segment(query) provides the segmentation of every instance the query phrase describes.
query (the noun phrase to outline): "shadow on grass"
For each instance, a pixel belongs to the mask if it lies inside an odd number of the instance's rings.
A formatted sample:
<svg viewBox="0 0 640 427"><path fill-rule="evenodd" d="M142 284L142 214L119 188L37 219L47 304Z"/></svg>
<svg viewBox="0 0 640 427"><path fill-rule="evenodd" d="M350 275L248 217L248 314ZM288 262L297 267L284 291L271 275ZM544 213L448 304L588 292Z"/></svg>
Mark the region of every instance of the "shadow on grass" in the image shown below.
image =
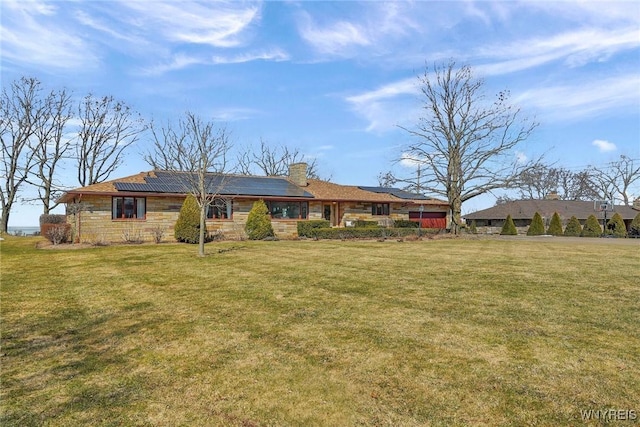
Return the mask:
<svg viewBox="0 0 640 427"><path fill-rule="evenodd" d="M126 422L126 414L133 407L141 405L151 385L147 375L127 371L136 365L130 361L139 349L130 338L160 321L144 315L150 308L148 302L126 306L122 311L91 313L75 308L65 308L22 319L18 322L4 322L2 360L2 412L0 424L4 426L15 425L23 426L48 424L57 419L62 423L94 424L100 420L93 417L108 414L110 423Z"/></svg>

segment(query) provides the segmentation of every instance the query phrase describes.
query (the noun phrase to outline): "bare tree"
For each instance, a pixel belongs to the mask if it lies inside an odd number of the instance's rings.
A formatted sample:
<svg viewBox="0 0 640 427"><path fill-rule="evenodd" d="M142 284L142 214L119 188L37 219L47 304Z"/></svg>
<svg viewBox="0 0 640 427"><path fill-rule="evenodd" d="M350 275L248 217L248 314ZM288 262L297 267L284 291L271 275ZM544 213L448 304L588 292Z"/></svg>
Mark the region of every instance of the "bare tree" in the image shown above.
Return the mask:
<svg viewBox="0 0 640 427"><path fill-rule="evenodd" d="M617 199L623 202L626 206L630 206L632 202L630 193L632 186L635 182L640 180L640 161L631 158L622 154L619 160L608 164L607 167L591 167L589 170L592 183L605 200L613 200Z"/></svg>
<svg viewBox="0 0 640 427"><path fill-rule="evenodd" d="M43 205L43 213L47 214L59 204L54 200L61 195L63 188L56 180L56 173L60 161L63 160L72 146L72 139L65 136L67 122L72 118L70 94L65 90L60 91L53 91L44 99L43 112L39 121L35 126L31 147L34 157L34 163L33 177L29 178L28 182L37 188L38 194L37 200L41 201Z"/></svg>
<svg viewBox="0 0 640 427"><path fill-rule="evenodd" d="M540 163L525 171L519 176L515 185L519 190L519 197L523 199L544 199L553 193L559 198L563 200L594 200L597 196L597 192L593 186L591 175L588 170L577 172L573 172L565 168L559 167L554 167Z"/></svg>
<svg viewBox="0 0 640 427"><path fill-rule="evenodd" d="M229 135L225 126L219 127L213 121L206 122L192 112L186 112L184 118L179 119L176 125L169 123L160 129L152 124L151 128L154 144L154 152L145 155L145 160L155 169L175 172L175 177L197 200L200 210L199 256L205 256L204 248L207 211L227 183L225 173L227 169L227 155L230 148Z"/></svg>
<svg viewBox="0 0 640 427"><path fill-rule="evenodd" d="M319 179L317 162L316 159L308 159L296 148L291 148L284 145L278 146L271 146L261 138L259 149L249 147L241 152L236 158L238 172L247 175L282 176L287 175L289 165L295 163L306 161L308 165L307 172L307 177L312 178Z"/></svg>
<svg viewBox="0 0 640 427"><path fill-rule="evenodd" d="M416 138L416 142L409 145L407 151L409 158L422 165L421 190L446 197L451 211L451 232L457 234L461 231L461 203L496 189L510 187L523 171L532 167L533 163L525 164L519 163L514 149L531 135L537 124L521 117L520 109L508 104L509 92L505 91L499 92L495 101L488 106L482 91L485 81L473 77L472 70L467 64L458 69L453 61L445 65L434 65L432 74L427 70L419 79L422 94L424 98L423 115L414 129L401 128Z"/></svg>
<svg viewBox="0 0 640 427"><path fill-rule="evenodd" d="M34 164L34 152L29 149L29 143L43 114L43 108L40 98L41 82L34 78L23 77L11 83L9 89L3 88L0 100L0 138L2 146L2 160L0 174L2 185L0 189L0 200L2 211L0 223L0 232L6 232L12 207L21 188L26 182Z"/></svg>
<svg viewBox="0 0 640 427"><path fill-rule="evenodd" d="M146 126L140 116L132 111L130 107L120 101L115 101L112 96L96 97L90 94L81 99L78 110L80 123L80 129L78 135L77 152L78 168L77 173L78 181L81 186L86 186L107 180L112 172L122 163L124 150L137 140L140 133L146 130Z"/></svg>

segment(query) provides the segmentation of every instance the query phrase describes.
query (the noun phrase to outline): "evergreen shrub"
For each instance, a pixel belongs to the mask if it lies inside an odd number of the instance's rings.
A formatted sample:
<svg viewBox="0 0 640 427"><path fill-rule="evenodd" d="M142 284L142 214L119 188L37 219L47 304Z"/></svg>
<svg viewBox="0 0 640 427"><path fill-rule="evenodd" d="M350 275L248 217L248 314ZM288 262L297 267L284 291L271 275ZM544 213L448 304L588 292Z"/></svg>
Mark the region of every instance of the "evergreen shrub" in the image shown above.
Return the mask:
<svg viewBox="0 0 640 427"><path fill-rule="evenodd" d="M200 220L200 208L195 197L190 193L186 198L181 208L178 218L174 227L174 236L177 241L193 244L197 244L199 242Z"/></svg>
<svg viewBox="0 0 640 427"><path fill-rule="evenodd" d="M615 237L626 237L627 233L626 227L623 219L621 215L616 212L612 217L612 218L608 220L606 234Z"/></svg>
<svg viewBox="0 0 640 427"><path fill-rule="evenodd" d="M559 236L563 235L562 223L559 214L555 211L550 222L547 232L548 235Z"/></svg>
<svg viewBox="0 0 640 427"><path fill-rule="evenodd" d="M407 220L401 219L403 220L394 220L393 225L394 228L419 228L419 222L415 221Z"/></svg>
<svg viewBox="0 0 640 427"><path fill-rule="evenodd" d="M245 227L246 234L250 240L263 240L263 239L275 237L271 222L271 220L267 206L263 200L259 200L254 203L252 208L249 213Z"/></svg>
<svg viewBox="0 0 640 427"><path fill-rule="evenodd" d="M640 238L640 213L638 213L634 218L631 223L629 233L629 237Z"/></svg>
<svg viewBox="0 0 640 427"><path fill-rule="evenodd" d="M527 231L527 236L533 236L544 235L545 232L544 225L541 215L537 211L533 217L530 225Z"/></svg>
<svg viewBox="0 0 640 427"><path fill-rule="evenodd" d="M512 218L510 214L508 214L508 215L501 230L500 235L518 235L517 230Z"/></svg>
<svg viewBox="0 0 640 427"><path fill-rule="evenodd" d="M564 232L564 236L569 236L578 237L580 236L582 231L582 227L579 220L574 216L572 216L567 224L567 225Z"/></svg>
<svg viewBox="0 0 640 427"><path fill-rule="evenodd" d="M587 219L585 224L581 233L581 237L599 237L602 233L602 229L597 218L592 213Z"/></svg>
<svg viewBox="0 0 640 427"><path fill-rule="evenodd" d="M330 221L326 220L308 220L306 221L299 221L297 224L297 232L299 237L314 237L314 230L321 228L330 228Z"/></svg>

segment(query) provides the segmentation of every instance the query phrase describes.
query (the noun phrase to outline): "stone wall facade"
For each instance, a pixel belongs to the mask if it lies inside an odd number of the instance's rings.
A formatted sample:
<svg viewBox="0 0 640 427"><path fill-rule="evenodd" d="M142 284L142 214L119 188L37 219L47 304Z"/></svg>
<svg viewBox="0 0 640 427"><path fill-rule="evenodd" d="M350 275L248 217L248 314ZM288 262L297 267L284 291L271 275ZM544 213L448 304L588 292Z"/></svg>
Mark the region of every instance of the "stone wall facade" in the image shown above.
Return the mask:
<svg viewBox="0 0 640 427"><path fill-rule="evenodd" d="M162 233L162 241L174 241L174 227L184 200L182 196L146 196L146 214L144 218L134 219L112 219L112 196L84 194L81 201L82 210L74 214L70 208L67 214L68 221L72 226L72 230L75 241L94 244L133 241L154 241L158 233ZM409 218L407 205L403 203L391 203L389 207L389 215L372 215L372 203L309 201L308 220L324 219L326 213L330 211L332 225L345 227L357 220L377 221L383 225L392 225L393 220ZM246 237L244 226L255 199L234 199L233 204L233 211L231 219L207 219L207 230L211 233L220 234L228 239L240 239ZM272 219L272 225L277 238L297 238L297 219ZM447 207L425 206L425 212L432 211L442 212Z"/></svg>

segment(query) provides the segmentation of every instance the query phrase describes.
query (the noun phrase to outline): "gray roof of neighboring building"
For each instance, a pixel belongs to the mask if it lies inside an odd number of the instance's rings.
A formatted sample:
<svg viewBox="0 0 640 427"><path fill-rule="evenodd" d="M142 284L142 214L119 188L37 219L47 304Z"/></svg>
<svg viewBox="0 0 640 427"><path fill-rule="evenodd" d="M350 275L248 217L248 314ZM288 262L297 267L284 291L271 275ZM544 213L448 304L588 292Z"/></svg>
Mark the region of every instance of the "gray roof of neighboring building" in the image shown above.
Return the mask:
<svg viewBox="0 0 640 427"><path fill-rule="evenodd" d="M563 218L570 218L572 215L581 220L585 220L590 215L602 216L602 213L595 210L593 201L542 200L517 200L508 202L486 209L464 215L464 219L475 220L504 220L509 214L514 220L521 219L531 219L536 212L545 217L550 217L556 212ZM619 205L615 205L613 212L607 212L608 218L615 212L619 213L624 220L632 220L640 211L629 206Z"/></svg>
<svg viewBox="0 0 640 427"><path fill-rule="evenodd" d="M396 188L390 187L377 187L363 186L359 186L360 189L376 193L390 194L401 199L410 200L432 200L432 198L427 197L423 195L410 192Z"/></svg>

